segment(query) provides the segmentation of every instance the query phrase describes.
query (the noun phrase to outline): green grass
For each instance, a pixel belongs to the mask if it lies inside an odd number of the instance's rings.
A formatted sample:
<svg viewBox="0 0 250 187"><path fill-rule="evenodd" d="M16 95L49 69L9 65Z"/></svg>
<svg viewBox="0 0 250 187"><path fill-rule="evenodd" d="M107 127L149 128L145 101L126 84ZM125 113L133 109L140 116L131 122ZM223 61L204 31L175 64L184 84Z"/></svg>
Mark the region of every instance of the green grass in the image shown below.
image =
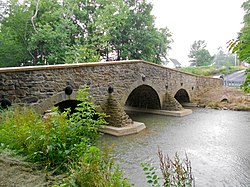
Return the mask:
<svg viewBox="0 0 250 187"><path fill-rule="evenodd" d="M200 66L198 67L185 67L178 69L181 71L187 72L190 73L197 75L208 76L218 75L225 74L231 74L231 73L245 69L247 69L242 67L236 66L231 66L228 68L228 72L227 73L227 68L224 66L218 68L214 66Z"/></svg>

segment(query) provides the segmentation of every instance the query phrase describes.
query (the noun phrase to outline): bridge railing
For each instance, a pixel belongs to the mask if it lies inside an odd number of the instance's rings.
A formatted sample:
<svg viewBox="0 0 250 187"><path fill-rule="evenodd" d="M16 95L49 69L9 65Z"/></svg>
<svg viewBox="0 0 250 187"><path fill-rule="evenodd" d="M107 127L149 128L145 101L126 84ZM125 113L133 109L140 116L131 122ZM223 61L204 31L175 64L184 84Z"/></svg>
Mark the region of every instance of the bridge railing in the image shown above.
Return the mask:
<svg viewBox="0 0 250 187"><path fill-rule="evenodd" d="M224 80L224 85L230 87L239 87L245 82L243 81L238 81L228 80Z"/></svg>

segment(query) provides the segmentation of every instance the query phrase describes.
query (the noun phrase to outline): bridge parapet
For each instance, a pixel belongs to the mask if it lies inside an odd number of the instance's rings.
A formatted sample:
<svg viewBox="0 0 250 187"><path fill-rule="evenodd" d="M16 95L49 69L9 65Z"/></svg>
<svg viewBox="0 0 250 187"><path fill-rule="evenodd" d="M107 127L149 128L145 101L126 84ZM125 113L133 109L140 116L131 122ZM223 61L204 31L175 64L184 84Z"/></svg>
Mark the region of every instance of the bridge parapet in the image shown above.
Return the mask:
<svg viewBox="0 0 250 187"><path fill-rule="evenodd" d="M67 100L71 100L75 99L74 95L68 96L63 92L64 88L69 85L75 90L78 90L80 86L85 84L90 87L90 93L94 98L94 100L101 110L111 115L110 124L117 126L124 126L131 121L124 111L124 106L129 103L131 106L140 107L153 107L152 102L160 103L158 108L162 109L181 110L182 108L175 98L175 94L181 89L185 90L191 102L194 95L208 89L224 85L222 80L208 77L197 76L168 68L140 60L132 60L130 61L108 62L86 63L57 65L9 68L0 68L0 94L9 99L12 103L23 104L31 104L37 106L41 113L58 103ZM113 88L113 92L109 94L108 90L109 86ZM128 98L133 98L128 102Z"/></svg>

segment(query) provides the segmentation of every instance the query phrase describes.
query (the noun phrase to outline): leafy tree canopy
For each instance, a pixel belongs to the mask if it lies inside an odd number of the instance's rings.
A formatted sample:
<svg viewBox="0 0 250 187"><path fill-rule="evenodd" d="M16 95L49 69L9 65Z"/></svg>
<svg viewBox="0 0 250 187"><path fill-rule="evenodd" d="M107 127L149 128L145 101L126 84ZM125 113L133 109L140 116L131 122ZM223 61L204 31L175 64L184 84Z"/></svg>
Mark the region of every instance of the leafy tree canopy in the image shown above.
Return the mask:
<svg viewBox="0 0 250 187"><path fill-rule="evenodd" d="M211 64L214 57L210 55L209 51L206 49L207 45L205 41L203 40L197 40L199 41L194 41L194 42L191 46L190 54L187 56L192 59L189 61L191 62L191 66L204 66L209 65Z"/></svg>
<svg viewBox="0 0 250 187"><path fill-rule="evenodd" d="M238 33L238 37L235 41L234 39L229 41L229 50L237 54L238 58L242 61L244 61L250 63L250 0L248 0L242 4L242 8L243 8L245 12L244 19L243 21L244 25L239 34ZM250 92L250 67L246 72L247 75L245 83L242 85L242 89L247 92Z"/></svg>
<svg viewBox="0 0 250 187"><path fill-rule="evenodd" d="M235 41L235 39L230 40L229 43L229 47L228 45L230 51L237 53L239 59L242 61L250 62L250 0L248 0L242 4L242 7L245 11L244 19L243 21L244 25L240 32L239 31L238 37Z"/></svg>
<svg viewBox="0 0 250 187"><path fill-rule="evenodd" d="M112 60L129 59L142 59L158 63L167 55L167 51L171 42L171 34L167 28L157 29L154 24L155 18L151 15L152 5L144 0L113 0L115 1L104 0L27 0L22 3L17 0L7 0L6 3L1 2L0 7L1 16L0 19L0 67L27 65L75 63L82 62L98 61L102 58L110 60L113 53Z"/></svg>

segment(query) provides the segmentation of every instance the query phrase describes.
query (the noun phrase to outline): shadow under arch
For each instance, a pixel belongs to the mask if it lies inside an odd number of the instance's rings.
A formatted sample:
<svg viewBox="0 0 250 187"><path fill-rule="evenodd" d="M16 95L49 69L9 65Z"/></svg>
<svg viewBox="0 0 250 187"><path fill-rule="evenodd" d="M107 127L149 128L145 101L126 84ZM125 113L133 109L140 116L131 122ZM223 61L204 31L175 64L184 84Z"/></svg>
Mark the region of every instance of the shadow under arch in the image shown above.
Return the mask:
<svg viewBox="0 0 250 187"><path fill-rule="evenodd" d="M157 92L150 86L146 85L141 85L137 87L129 94L129 95L125 103L125 106L140 108L153 109L161 109L161 105L159 96Z"/></svg>
<svg viewBox="0 0 250 187"><path fill-rule="evenodd" d="M178 90L174 97L180 104L185 103L189 103L190 102L190 98L188 93L185 89L182 89Z"/></svg>
<svg viewBox="0 0 250 187"><path fill-rule="evenodd" d="M59 108L57 109L61 112L67 111L65 110L69 108L70 108L70 113L74 113L75 112L75 108L78 107L76 106L82 102L78 100L65 100L63 101L62 101L54 105L54 106Z"/></svg>

